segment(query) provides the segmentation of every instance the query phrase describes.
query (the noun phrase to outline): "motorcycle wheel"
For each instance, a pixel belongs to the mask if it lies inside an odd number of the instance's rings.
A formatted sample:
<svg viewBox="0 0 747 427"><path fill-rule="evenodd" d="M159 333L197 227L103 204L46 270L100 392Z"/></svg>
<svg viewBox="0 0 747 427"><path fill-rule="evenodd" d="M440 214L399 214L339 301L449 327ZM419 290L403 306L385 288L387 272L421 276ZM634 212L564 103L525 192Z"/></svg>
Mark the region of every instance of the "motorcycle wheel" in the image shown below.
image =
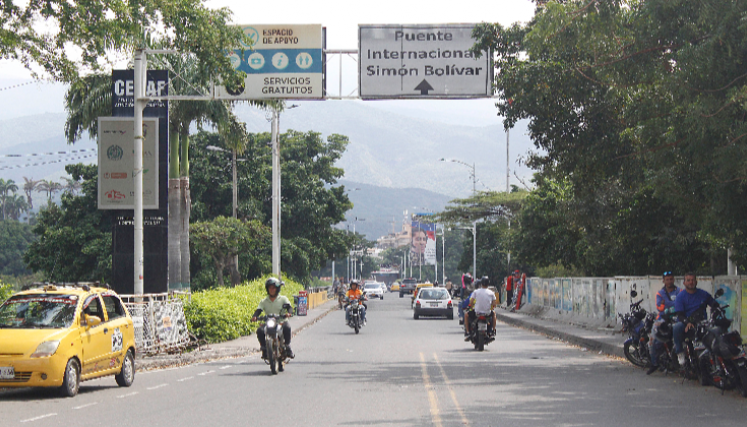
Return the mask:
<svg viewBox="0 0 747 427"><path fill-rule="evenodd" d="M694 350L691 342L688 342L686 348L686 359L685 378L693 380L699 380L701 375L699 362L695 356Z"/></svg>
<svg viewBox="0 0 747 427"><path fill-rule="evenodd" d="M477 335L477 342L476 347L478 351L484 351L484 335L478 332Z"/></svg>
<svg viewBox="0 0 747 427"><path fill-rule="evenodd" d="M747 366L741 366L737 368L738 372L740 383L739 387L740 393L743 397L747 398Z"/></svg>
<svg viewBox="0 0 747 427"><path fill-rule="evenodd" d="M284 370L284 363L283 365L282 361L278 361L278 372L283 372Z"/></svg>
<svg viewBox="0 0 747 427"><path fill-rule="evenodd" d="M360 328L358 320L356 319L354 322L354 326L355 334L358 334L360 330Z"/></svg>
<svg viewBox="0 0 747 427"><path fill-rule="evenodd" d="M267 341L267 354L268 360L272 374L277 374L277 363L274 346L271 342L272 341Z"/></svg>
<svg viewBox="0 0 747 427"><path fill-rule="evenodd" d="M699 377L699 381L702 386L706 386L711 385L712 379L711 381L710 366L710 359L707 357L700 357L699 360L700 373Z"/></svg>
<svg viewBox="0 0 747 427"><path fill-rule="evenodd" d="M632 342L626 342L624 345L624 353L627 359L633 364L639 367L644 367L648 364L646 362L639 359L638 356L638 351L637 347L632 345Z"/></svg>

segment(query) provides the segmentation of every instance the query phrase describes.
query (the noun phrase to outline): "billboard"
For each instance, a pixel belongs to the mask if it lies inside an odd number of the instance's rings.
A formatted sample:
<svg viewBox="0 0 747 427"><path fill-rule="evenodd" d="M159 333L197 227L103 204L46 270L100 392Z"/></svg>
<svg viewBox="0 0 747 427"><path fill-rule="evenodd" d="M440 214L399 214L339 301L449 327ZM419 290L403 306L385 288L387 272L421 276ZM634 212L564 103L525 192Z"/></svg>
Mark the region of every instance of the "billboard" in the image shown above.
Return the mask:
<svg viewBox="0 0 747 427"><path fill-rule="evenodd" d="M98 122L99 170L98 183L98 209L134 209L134 183L133 179L134 159L134 118L122 117L99 117ZM143 209L159 209L159 194L158 169L159 153L157 141L159 133L158 118L143 118Z"/></svg>
<svg viewBox="0 0 747 427"><path fill-rule="evenodd" d="M436 223L421 222L414 220L411 224L411 249L410 258L413 266L426 265L435 265L436 261Z"/></svg>
<svg viewBox="0 0 747 427"><path fill-rule="evenodd" d="M242 25L242 30L253 42L252 46L243 45L243 49L235 49L228 55L234 68L247 74L243 87L235 88L227 88L223 86L215 86L215 98L228 100L239 99L249 100L258 99L322 99L324 95L324 87L323 30L321 24L310 24L296 25L278 24L276 25Z"/></svg>

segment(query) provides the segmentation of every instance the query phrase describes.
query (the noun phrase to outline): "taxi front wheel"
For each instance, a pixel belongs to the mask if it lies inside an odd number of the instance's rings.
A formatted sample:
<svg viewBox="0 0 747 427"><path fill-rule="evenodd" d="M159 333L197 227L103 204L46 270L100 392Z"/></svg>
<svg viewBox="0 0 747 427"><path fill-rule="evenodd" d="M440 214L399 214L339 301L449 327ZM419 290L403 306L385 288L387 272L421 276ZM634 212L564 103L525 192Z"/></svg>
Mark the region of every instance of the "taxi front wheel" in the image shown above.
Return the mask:
<svg viewBox="0 0 747 427"><path fill-rule="evenodd" d="M120 373L115 375L115 379L118 385L124 387L130 387L134 381L135 371L135 364L133 355L132 350L128 350L125 356L123 361L122 366Z"/></svg>
<svg viewBox="0 0 747 427"><path fill-rule="evenodd" d="M63 397L73 397L78 394L80 379L80 365L76 359L70 359L67 363L63 379L63 383L60 388L60 392Z"/></svg>

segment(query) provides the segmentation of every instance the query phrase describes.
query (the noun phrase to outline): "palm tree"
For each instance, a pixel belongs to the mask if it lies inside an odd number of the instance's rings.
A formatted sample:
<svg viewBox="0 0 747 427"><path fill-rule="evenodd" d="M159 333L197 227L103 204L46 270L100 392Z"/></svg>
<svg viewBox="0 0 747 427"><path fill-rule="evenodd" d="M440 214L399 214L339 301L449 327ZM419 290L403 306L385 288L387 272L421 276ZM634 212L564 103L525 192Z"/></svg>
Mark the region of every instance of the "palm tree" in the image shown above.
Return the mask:
<svg viewBox="0 0 747 427"><path fill-rule="evenodd" d="M53 195L58 191L62 190L62 184L58 183L51 180L41 180L37 186L37 191L46 193L48 197L48 203L51 204Z"/></svg>
<svg viewBox="0 0 747 427"><path fill-rule="evenodd" d="M31 194L35 191L39 181L34 180L30 178L24 176L23 178L25 182L23 186L23 189L25 193L27 198L27 202L29 206L29 209L33 209L33 202Z"/></svg>
<svg viewBox="0 0 747 427"><path fill-rule="evenodd" d="M7 205L7 213L10 218L14 220L18 221L22 213L29 212L29 206L24 196L20 195L13 194L13 195L8 196L3 205L5 208Z"/></svg>
<svg viewBox="0 0 747 427"><path fill-rule="evenodd" d="M65 184L62 188L64 192L69 194L76 195L76 192L81 189L81 184L76 179L61 177L65 180Z"/></svg>
<svg viewBox="0 0 747 427"><path fill-rule="evenodd" d="M6 200L10 192L14 193L19 189L15 182L11 179L5 180L0 177L0 202L2 202L2 217L4 221L6 218Z"/></svg>

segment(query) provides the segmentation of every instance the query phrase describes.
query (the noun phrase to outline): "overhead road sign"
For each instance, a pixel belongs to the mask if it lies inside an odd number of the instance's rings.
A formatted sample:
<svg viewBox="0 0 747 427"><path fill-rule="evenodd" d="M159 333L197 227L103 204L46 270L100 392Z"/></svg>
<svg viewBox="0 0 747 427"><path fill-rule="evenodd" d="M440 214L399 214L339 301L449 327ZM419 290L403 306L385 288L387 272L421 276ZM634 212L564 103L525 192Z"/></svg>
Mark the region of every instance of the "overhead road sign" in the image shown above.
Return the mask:
<svg viewBox="0 0 747 427"><path fill-rule="evenodd" d="M243 87L231 88L216 85L214 98L230 100L285 99L322 99L324 94L324 63L323 56L324 42L322 24L286 25L278 25L242 25L243 32L254 41L252 46L242 46L246 50L236 49L229 55L234 68L245 72L247 76Z"/></svg>
<svg viewBox="0 0 747 427"><path fill-rule="evenodd" d="M472 37L472 30L476 24L437 24L433 25L359 25L359 95L363 99L413 98L417 99L444 98L457 99L490 97L492 93L492 68L489 54L484 53L478 60L470 51L476 41Z"/></svg>

